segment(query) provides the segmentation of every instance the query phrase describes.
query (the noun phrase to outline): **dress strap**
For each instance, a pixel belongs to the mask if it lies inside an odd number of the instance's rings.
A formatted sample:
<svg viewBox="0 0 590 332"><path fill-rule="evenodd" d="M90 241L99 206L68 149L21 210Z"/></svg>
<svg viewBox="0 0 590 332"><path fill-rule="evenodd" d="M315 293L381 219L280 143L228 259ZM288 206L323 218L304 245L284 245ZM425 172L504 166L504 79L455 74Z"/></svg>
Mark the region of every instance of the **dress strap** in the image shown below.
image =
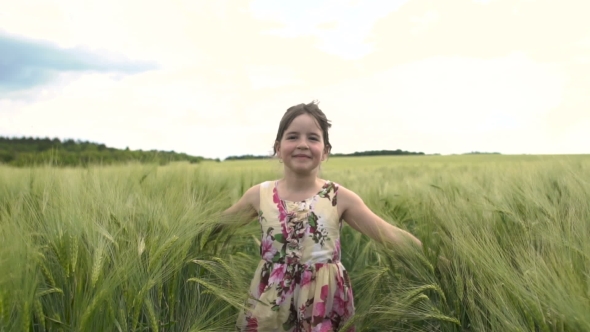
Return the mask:
<svg viewBox="0 0 590 332"><path fill-rule="evenodd" d="M270 197L268 196L272 197L272 194L274 182L272 181L264 181L266 182L262 182L260 186L260 198L262 199Z"/></svg>

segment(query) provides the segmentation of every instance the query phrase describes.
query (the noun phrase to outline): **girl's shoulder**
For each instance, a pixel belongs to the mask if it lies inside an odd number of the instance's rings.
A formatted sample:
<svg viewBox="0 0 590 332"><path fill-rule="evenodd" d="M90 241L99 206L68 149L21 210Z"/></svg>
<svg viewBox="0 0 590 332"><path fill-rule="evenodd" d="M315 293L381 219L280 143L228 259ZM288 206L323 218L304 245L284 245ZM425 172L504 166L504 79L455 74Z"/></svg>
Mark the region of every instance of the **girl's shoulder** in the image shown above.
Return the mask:
<svg viewBox="0 0 590 332"><path fill-rule="evenodd" d="M342 209L346 210L347 207L352 204L357 204L363 200L353 191L349 189L341 184L336 182L332 182L337 190L338 199L338 203Z"/></svg>
<svg viewBox="0 0 590 332"><path fill-rule="evenodd" d="M254 185L251 189L253 190L253 195L255 195L259 203L261 197L270 195L272 197L275 186L277 180L267 180Z"/></svg>
<svg viewBox="0 0 590 332"><path fill-rule="evenodd" d="M261 188L267 188L272 187L277 180L268 180L261 182L256 186L259 186Z"/></svg>
<svg viewBox="0 0 590 332"><path fill-rule="evenodd" d="M248 189L247 189L242 198L246 202L257 212L260 210L261 195L268 186L267 182L263 182L254 185Z"/></svg>

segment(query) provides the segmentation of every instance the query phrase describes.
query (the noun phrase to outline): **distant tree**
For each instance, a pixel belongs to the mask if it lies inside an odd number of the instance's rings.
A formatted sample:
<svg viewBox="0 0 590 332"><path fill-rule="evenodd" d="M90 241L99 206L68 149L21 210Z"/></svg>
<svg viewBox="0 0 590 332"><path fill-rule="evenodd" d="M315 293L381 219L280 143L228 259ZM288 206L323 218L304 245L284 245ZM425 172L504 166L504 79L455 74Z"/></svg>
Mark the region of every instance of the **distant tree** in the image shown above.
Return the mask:
<svg viewBox="0 0 590 332"><path fill-rule="evenodd" d="M187 161L191 163L198 163L207 159L202 157L189 155L172 151L159 151L155 150L147 151L132 151L128 147L124 150L115 149L102 144L85 141L69 139L62 141L57 138L38 138L28 137L16 138L0 137L0 163L16 166L25 166L49 164L64 166L87 166L93 164L101 164L105 165L135 161L143 163L157 163L163 165L176 161Z"/></svg>
<svg viewBox="0 0 590 332"><path fill-rule="evenodd" d="M247 154L249 155L235 156L229 156L224 159L225 160L245 160L264 159L268 159L272 157L268 156L256 155Z"/></svg>
<svg viewBox="0 0 590 332"><path fill-rule="evenodd" d="M472 152L464 153L464 155L477 154L502 154L498 152L484 152L474 151Z"/></svg>
<svg viewBox="0 0 590 332"><path fill-rule="evenodd" d="M356 156L376 156L399 155L426 155L422 152L413 152L405 151L398 149L396 150L372 150L368 151L356 152L348 154L334 154L332 155L336 157L340 157L347 156L345 157Z"/></svg>

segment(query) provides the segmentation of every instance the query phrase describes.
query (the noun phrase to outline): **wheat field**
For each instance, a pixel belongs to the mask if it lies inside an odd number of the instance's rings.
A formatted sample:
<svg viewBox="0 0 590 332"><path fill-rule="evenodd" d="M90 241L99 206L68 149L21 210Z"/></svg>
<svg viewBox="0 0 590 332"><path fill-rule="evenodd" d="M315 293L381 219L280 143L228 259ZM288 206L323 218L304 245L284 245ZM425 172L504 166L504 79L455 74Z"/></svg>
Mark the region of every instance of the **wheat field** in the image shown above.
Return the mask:
<svg viewBox="0 0 590 332"><path fill-rule="evenodd" d="M133 164L121 166L78 168L51 167L21 168L0 167L0 331L231 331L259 257L257 221L226 230L214 237L208 236L221 211L233 204L250 185L280 177L282 165L273 160L198 163L177 163L166 166ZM518 156L472 155L452 156L332 158L322 165L321 176L339 183L358 193L372 210L387 221L416 235L424 243L424 252L403 252L386 249L345 225L342 232L342 262L351 274L357 312L354 322L358 331L590 331L590 156ZM441 267L439 256L447 257L451 263Z"/></svg>

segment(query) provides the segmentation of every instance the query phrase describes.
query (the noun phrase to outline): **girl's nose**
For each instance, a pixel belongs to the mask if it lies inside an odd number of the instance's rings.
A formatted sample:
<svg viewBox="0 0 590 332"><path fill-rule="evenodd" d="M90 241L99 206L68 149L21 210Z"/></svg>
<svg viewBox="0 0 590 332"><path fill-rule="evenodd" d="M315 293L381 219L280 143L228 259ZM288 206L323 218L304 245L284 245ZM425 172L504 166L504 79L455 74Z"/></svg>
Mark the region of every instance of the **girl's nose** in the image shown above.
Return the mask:
<svg viewBox="0 0 590 332"><path fill-rule="evenodd" d="M300 141L297 147L301 149L307 149L308 147L305 141L303 140L301 141Z"/></svg>

